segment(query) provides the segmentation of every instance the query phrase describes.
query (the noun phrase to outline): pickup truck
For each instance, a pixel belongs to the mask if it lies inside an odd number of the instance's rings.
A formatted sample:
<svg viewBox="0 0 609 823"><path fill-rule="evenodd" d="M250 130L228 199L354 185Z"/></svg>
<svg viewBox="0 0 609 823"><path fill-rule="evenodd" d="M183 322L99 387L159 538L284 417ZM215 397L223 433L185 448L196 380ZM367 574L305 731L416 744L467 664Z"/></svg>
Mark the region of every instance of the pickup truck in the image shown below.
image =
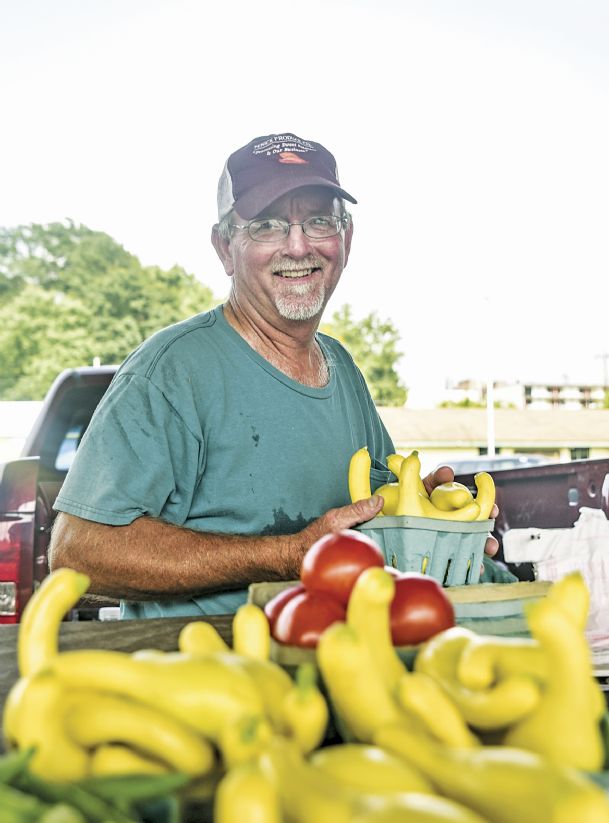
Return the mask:
<svg viewBox="0 0 609 823"><path fill-rule="evenodd" d="M66 370L59 375L48 392L39 415L25 443L21 457L0 467L0 623L17 623L31 594L48 573L47 552L54 515L53 506L75 452L94 411L116 371L115 365ZM578 517L580 507L601 508L609 515L609 459L596 459L493 471L500 513L495 524L495 535L501 544L502 535L510 528L569 528ZM96 600L86 600L70 615L75 619L91 619L97 616ZM521 580L533 580L532 564L508 567ZM473 474L460 474L456 478L474 490Z"/></svg>
<svg viewBox="0 0 609 823"><path fill-rule="evenodd" d="M66 370L58 376L47 393L40 412L25 442L21 457L0 466L0 623L18 623L24 607L32 593L48 573L47 553L51 527L55 514L52 507L64 480L72 458L94 411L116 371L117 366L98 366ZM84 607L75 616L83 618L96 610Z"/></svg>

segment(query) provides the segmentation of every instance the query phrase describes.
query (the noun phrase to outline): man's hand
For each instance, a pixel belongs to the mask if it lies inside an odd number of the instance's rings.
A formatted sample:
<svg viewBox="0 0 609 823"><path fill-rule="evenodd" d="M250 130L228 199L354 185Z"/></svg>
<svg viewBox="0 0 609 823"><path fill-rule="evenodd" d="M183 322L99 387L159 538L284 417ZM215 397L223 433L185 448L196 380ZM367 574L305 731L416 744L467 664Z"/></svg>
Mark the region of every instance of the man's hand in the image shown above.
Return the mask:
<svg viewBox="0 0 609 823"><path fill-rule="evenodd" d="M443 483L449 483L454 481L454 470L449 465L445 465L439 467L422 479L429 494L437 486ZM495 556L499 548L499 543L495 537L489 534L485 546L485 553L490 557ZM499 511L495 503L489 517L496 518Z"/></svg>
<svg viewBox="0 0 609 823"><path fill-rule="evenodd" d="M370 497L342 507L332 509L309 524L301 533L307 539L309 546L327 533L344 529L350 529L375 517L382 509L385 500L379 495L374 494Z"/></svg>
<svg viewBox="0 0 609 823"><path fill-rule="evenodd" d="M301 533L308 546L312 545L315 541L330 532L345 529L349 529L367 521L378 515L384 504L383 498L379 495L374 494L369 498L341 507L332 509L309 524ZM449 466L441 466L422 479L429 494L440 483L454 482L454 470ZM485 546L485 553L492 558L497 553L499 545L495 537L489 534ZM495 504L491 513L492 519L498 515L498 508Z"/></svg>

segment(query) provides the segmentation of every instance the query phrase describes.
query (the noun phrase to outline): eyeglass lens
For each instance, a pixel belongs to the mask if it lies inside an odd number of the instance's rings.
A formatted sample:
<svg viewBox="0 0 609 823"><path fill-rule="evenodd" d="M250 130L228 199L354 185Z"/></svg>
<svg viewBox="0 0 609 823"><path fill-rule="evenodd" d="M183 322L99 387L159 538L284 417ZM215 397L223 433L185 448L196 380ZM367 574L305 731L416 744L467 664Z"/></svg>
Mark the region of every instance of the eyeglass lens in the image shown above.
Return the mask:
<svg viewBox="0 0 609 823"><path fill-rule="evenodd" d="M251 221L248 225L248 230L252 239L262 242L271 242L282 239L287 236L291 225L300 225L306 236L317 239L330 237L338 234L341 224L341 218L332 215L330 216L314 216L302 222L293 223L277 218L271 218Z"/></svg>

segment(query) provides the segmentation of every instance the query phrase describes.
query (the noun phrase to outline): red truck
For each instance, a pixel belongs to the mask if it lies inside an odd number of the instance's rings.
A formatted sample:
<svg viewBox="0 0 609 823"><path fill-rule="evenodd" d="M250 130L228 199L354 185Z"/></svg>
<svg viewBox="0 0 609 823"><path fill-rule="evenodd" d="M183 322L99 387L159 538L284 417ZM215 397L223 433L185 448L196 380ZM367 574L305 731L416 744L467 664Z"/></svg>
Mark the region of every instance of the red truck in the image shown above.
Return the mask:
<svg viewBox="0 0 609 823"><path fill-rule="evenodd" d="M34 590L48 573L47 553L51 526L55 515L52 506L64 480L74 453L97 405L109 385L117 366L99 366L66 370L57 377L47 394L40 412L25 443L21 457L0 466L0 623L18 623L24 607ZM83 608L81 615L85 616L89 612Z"/></svg>
<svg viewBox="0 0 609 823"><path fill-rule="evenodd" d="M48 392L39 415L25 444L22 457L0 466L0 623L17 623L30 595L48 573L47 551L54 514L52 507L82 436L98 403L109 385L117 366L100 366L68 370L59 375ZM609 515L609 459L597 459L493 471L500 513L495 525L495 534L500 540L507 529L528 527L551 528L570 527L578 517L580 507L602 508ZM72 616L80 620L95 617L98 611L89 604L75 610ZM533 579L531 564L523 564L518 567L508 566L522 580ZM462 474L457 478L474 489L473 474Z"/></svg>

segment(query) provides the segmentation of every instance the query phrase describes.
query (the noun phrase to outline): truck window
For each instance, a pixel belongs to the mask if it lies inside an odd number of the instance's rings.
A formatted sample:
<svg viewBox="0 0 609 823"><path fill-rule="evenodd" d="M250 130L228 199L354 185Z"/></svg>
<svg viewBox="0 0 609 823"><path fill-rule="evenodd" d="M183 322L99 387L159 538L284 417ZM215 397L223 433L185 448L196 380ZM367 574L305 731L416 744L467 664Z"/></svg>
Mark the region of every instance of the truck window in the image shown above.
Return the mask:
<svg viewBox="0 0 609 823"><path fill-rule="evenodd" d="M23 456L40 456L40 469L39 480L44 481L52 481L63 480L70 466L81 439L101 398L109 385L111 374L85 376L68 374L68 376L52 396L39 424L33 431L24 448Z"/></svg>
<svg viewBox="0 0 609 823"><path fill-rule="evenodd" d="M54 467L58 471L67 471L70 467L78 446L82 433L83 435L84 427L82 424L72 426L66 431L58 452Z"/></svg>

